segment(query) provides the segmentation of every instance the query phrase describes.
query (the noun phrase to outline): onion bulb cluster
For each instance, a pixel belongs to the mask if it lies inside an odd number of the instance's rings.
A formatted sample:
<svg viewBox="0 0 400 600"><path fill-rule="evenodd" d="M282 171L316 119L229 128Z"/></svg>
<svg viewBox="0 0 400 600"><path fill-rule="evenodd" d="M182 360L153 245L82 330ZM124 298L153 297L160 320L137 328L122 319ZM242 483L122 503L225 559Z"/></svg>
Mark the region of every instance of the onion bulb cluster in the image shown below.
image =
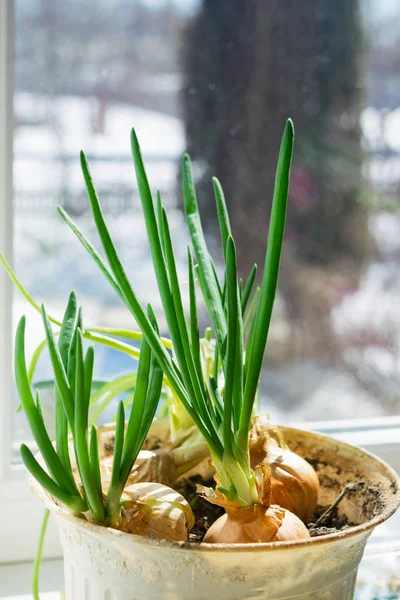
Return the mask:
<svg viewBox="0 0 400 600"><path fill-rule="evenodd" d="M273 504L277 504L293 513L306 523L311 519L316 508L319 490L319 482L317 474L313 468L307 461L287 447L281 433L277 427L273 427L265 417L257 417L254 421L249 440L251 468L255 469L259 465L266 465L270 468L271 492L271 500Z"/></svg>

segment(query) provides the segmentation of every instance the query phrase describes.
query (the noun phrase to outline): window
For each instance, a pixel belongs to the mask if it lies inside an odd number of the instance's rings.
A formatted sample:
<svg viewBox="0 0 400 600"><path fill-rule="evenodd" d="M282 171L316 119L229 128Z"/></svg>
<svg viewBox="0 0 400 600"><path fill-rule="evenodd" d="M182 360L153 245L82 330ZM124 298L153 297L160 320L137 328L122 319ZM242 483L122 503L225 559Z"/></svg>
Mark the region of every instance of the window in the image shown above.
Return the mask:
<svg viewBox="0 0 400 600"><path fill-rule="evenodd" d="M400 42L400 9L396 0L314 0L296 5L296 11L278 0L262 3L240 0L226 5L210 0L73 0L64 3L47 0L6 0L0 4L0 246L29 292L57 315L61 313L69 290L75 288L88 318L98 325L131 327L131 318L56 214L56 204L64 205L89 235L94 236L77 155L82 147L87 154L101 201L124 258L143 300L158 298L130 158L129 131L133 123L137 129L154 191L159 188L167 205L183 279L186 244L179 195L178 171L181 153L187 148L194 158L205 227L216 257L219 251L209 179L216 173L222 181L229 204L244 277L255 262L262 264L268 212L279 140L285 118L292 115L297 131L285 249L279 291L262 382L262 406L276 421L305 422L374 449L395 464L399 429L399 284L399 126L398 53ZM10 503L23 524L29 505L29 539L4 532L11 545L0 544L0 560L30 557L35 543L32 521L39 527L40 507L32 508L15 447L30 435L12 397L11 363L12 321L25 311L29 320L28 354L42 339L39 320L0 270L1 311L0 369L2 385L0 457L0 502ZM98 377L109 377L131 369L131 361L114 351L98 348L96 368ZM45 355L38 365L37 378L44 380L50 375Z"/></svg>

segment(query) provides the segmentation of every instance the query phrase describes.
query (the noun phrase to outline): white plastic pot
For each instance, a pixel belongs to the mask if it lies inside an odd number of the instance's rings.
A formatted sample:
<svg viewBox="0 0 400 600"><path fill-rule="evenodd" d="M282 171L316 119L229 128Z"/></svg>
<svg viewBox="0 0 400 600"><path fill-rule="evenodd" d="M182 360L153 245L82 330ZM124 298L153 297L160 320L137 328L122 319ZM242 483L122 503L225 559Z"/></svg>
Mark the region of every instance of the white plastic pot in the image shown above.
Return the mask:
<svg viewBox="0 0 400 600"><path fill-rule="evenodd" d="M353 596L358 566L363 554L365 544L374 527L386 520L400 505L399 479L392 469L381 460L359 449L333 439L313 433L282 428L289 447L311 461L319 474L321 485L320 505L329 506L348 482L364 482L364 492L341 502L340 509L356 526L335 533L298 542L245 545L216 545L155 541L95 525L74 517L61 508L34 482L34 491L54 514L59 528L64 554L66 600L203 600L213 598L220 600L351 600Z"/></svg>

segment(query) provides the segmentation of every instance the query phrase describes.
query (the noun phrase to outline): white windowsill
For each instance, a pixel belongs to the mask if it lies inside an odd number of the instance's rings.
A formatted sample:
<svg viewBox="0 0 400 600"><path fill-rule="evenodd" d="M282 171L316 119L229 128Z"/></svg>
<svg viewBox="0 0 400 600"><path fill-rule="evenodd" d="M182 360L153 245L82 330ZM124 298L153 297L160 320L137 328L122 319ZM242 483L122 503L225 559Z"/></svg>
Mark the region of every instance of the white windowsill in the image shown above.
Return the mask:
<svg viewBox="0 0 400 600"><path fill-rule="evenodd" d="M24 562L20 563L4 564L0 565L0 600L32 600L31 592L32 562ZM41 600L61 600L62 597L60 592L54 590L63 590L63 562L61 558L56 560L47 560L43 561L41 569L40 585L41 591Z"/></svg>

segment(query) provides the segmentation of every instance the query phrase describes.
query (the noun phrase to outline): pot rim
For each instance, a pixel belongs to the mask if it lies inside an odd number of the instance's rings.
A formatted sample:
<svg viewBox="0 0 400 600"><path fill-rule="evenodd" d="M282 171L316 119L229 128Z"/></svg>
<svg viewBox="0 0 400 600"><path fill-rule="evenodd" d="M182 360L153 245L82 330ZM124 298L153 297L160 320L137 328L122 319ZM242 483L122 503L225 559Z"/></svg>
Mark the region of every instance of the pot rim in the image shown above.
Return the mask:
<svg viewBox="0 0 400 600"><path fill-rule="evenodd" d="M350 527L336 533L327 534L303 540L296 540L281 542L265 542L249 544L242 543L238 544L182 542L154 539L144 536L123 532L109 527L105 527L75 516L65 509L54 502L46 491L31 476L30 481L33 492L45 505L51 512L70 520L76 524L98 534L116 537L141 546L166 548L170 549L206 552L254 552L302 548L335 542L366 533L385 521L396 512L400 505L400 479L395 470L379 457L361 448L331 437L312 431L289 427L279 426L283 431L307 433L315 439L323 441L327 440L336 442L343 448L352 450L377 462L392 483L394 490L394 495L392 500L382 512L364 523Z"/></svg>

